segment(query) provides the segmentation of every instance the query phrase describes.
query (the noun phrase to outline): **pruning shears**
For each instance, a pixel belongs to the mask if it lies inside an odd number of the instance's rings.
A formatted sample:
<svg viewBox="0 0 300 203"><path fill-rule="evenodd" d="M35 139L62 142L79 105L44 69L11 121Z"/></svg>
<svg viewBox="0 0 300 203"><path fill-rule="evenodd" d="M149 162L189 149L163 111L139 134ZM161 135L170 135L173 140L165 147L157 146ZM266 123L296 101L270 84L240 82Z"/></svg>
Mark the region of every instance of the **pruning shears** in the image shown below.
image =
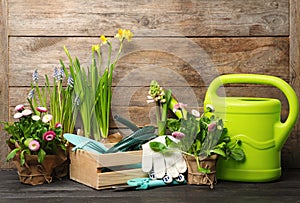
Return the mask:
<svg viewBox="0 0 300 203"><path fill-rule="evenodd" d="M162 180L161 179L157 180L154 180L150 178L135 178L127 181L127 185L121 186L117 186L113 188L117 191L128 190L143 190L151 188L164 186L175 185L185 184L186 182L187 181L182 182L178 182L174 180L170 183L166 183Z"/></svg>

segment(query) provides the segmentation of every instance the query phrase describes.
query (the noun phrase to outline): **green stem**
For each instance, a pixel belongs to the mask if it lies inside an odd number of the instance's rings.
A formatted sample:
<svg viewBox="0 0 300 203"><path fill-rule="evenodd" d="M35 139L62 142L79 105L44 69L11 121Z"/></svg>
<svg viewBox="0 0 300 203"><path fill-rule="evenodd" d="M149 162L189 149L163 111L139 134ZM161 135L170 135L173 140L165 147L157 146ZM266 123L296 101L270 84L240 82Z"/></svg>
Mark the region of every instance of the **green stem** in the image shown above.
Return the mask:
<svg viewBox="0 0 300 203"><path fill-rule="evenodd" d="M57 119L61 120L62 123L62 118L63 110L62 103L61 98L62 100L61 95L62 83L61 85L62 81L59 81L58 88L58 99L59 105L58 103L59 107L59 113L58 111L59 115L59 118Z"/></svg>
<svg viewBox="0 0 300 203"><path fill-rule="evenodd" d="M198 156L194 156L196 160L197 166L198 169L203 168L200 166L199 157Z"/></svg>
<svg viewBox="0 0 300 203"><path fill-rule="evenodd" d="M120 44L119 50L115 60L113 64L117 64L116 63L118 60L121 53L123 47L123 43L124 39L123 39Z"/></svg>
<svg viewBox="0 0 300 203"><path fill-rule="evenodd" d="M110 42L108 40L107 44L109 45L108 58L108 62L107 67L109 68L110 67L110 63L112 50L112 46Z"/></svg>
<svg viewBox="0 0 300 203"><path fill-rule="evenodd" d="M99 65L99 75L101 75L102 67L102 56L101 51L99 48L97 51L99 63L98 67Z"/></svg>

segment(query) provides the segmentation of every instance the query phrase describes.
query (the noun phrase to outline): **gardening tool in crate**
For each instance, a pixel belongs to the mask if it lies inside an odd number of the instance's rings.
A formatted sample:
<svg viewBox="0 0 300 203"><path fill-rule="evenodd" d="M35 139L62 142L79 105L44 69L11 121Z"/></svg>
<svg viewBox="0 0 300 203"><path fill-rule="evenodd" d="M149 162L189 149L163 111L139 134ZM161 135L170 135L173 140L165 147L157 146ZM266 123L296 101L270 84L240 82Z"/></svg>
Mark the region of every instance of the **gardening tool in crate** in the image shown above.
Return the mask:
<svg viewBox="0 0 300 203"><path fill-rule="evenodd" d="M126 184L127 180L135 178L141 178L148 175L141 170L142 152L140 148L142 144L156 137L154 133L155 129L153 126L146 126L142 128L138 128L119 116L117 116L118 121L122 121L126 125L130 124L130 128L133 132L117 143L109 147L101 143L89 138L73 134L64 133L64 138L74 145L74 146L70 152L70 158L71 162L70 167L70 178L76 181L89 186L98 190L104 189Z"/></svg>
<svg viewBox="0 0 300 203"><path fill-rule="evenodd" d="M204 105L210 104L214 106L215 110L215 115L223 119L225 125L228 129L228 133L233 140L241 140L246 157L245 161L241 163L219 158L217 165L217 178L220 179L232 181L257 182L265 182L278 179L281 175L281 150L297 119L299 111L298 100L296 94L290 85L281 79L277 77L265 75L253 74L230 74L220 76L212 81L207 91L205 98ZM287 99L289 106L289 115L285 121L281 123L281 103L278 99L268 98L232 97L227 97L219 96L217 92L222 85L227 84L242 84L260 84L273 86L282 91Z"/></svg>

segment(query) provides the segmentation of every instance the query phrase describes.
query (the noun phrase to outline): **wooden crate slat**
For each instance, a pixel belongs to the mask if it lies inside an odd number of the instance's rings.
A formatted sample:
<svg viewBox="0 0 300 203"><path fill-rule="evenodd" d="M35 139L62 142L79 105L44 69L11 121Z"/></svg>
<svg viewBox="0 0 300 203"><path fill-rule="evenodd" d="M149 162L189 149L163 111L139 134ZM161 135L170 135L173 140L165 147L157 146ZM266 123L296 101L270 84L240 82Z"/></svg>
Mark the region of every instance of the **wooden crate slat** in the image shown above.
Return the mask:
<svg viewBox="0 0 300 203"><path fill-rule="evenodd" d="M142 157L142 151L135 151L121 152L110 154L93 154L84 150L79 149L74 152L70 152L70 158L71 162L70 167L70 177L71 179L96 189L104 189L113 185L126 184L127 180L134 178L146 177L148 175L144 172L143 172L140 165L137 168L117 170L109 172L101 172L100 168L107 167L118 166L136 164L141 163Z"/></svg>

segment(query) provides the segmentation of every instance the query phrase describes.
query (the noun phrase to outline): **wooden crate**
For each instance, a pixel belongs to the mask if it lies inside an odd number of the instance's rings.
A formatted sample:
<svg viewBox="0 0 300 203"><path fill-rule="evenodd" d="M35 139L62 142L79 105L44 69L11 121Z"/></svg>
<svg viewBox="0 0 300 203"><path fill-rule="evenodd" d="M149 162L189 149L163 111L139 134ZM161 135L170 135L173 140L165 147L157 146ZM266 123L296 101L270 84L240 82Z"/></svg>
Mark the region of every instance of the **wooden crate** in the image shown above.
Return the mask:
<svg viewBox="0 0 300 203"><path fill-rule="evenodd" d="M78 182L86 185L98 190L110 188L116 185L122 185L126 184L127 180L134 178L145 177L147 176L147 173L143 172L139 164L141 164L142 156L142 150L136 151L122 152L106 154L95 154L79 149L74 152L70 152L70 178ZM113 169L113 171L105 172L105 168Z"/></svg>

